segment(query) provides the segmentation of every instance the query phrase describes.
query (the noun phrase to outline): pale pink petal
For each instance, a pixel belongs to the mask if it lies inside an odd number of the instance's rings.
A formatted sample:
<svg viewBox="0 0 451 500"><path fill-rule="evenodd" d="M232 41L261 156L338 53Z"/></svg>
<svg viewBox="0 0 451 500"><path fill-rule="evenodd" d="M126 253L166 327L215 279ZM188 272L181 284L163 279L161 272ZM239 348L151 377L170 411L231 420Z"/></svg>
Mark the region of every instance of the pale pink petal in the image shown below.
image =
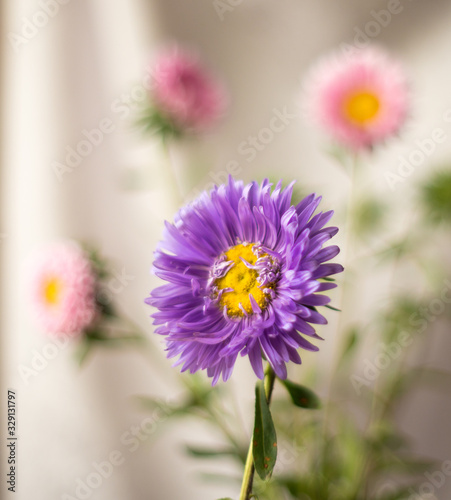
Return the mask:
<svg viewBox="0 0 451 500"><path fill-rule="evenodd" d="M354 150L369 148L397 134L407 118L409 110L409 91L406 76L400 64L392 59L380 49L368 48L350 53L335 54L319 63L312 71L306 85L306 104L313 119L336 141ZM345 103L350 96L363 91L378 98L379 108L374 118L364 123L355 123L344 111Z"/></svg>
<svg viewBox="0 0 451 500"><path fill-rule="evenodd" d="M36 255L31 266L31 274L29 284L33 311L37 322L46 333L53 334L69 334L74 335L81 334L94 320L98 312L95 299L96 277L88 258L78 245L71 243L59 243L48 248ZM56 280L58 291L54 302L48 300L46 296L46 286L51 280Z"/></svg>

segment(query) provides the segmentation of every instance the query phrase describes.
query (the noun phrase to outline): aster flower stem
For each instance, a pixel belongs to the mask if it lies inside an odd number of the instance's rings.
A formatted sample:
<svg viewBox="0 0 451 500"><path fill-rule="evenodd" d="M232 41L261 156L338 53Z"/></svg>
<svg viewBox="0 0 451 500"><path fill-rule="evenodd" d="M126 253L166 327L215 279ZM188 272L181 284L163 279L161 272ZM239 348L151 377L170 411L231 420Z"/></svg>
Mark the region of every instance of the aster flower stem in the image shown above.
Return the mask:
<svg viewBox="0 0 451 500"><path fill-rule="evenodd" d="M242 485L239 500L249 500L252 491L254 472L255 471L253 459L253 444L252 439L250 443L244 471Z"/></svg>
<svg viewBox="0 0 451 500"><path fill-rule="evenodd" d="M254 471L255 471L253 453L253 437L251 437L248 453L245 465L241 490L239 500L248 500L251 498L253 485ZM265 373L264 382L265 394L269 406L270 403L276 377L276 376L272 368L268 363Z"/></svg>

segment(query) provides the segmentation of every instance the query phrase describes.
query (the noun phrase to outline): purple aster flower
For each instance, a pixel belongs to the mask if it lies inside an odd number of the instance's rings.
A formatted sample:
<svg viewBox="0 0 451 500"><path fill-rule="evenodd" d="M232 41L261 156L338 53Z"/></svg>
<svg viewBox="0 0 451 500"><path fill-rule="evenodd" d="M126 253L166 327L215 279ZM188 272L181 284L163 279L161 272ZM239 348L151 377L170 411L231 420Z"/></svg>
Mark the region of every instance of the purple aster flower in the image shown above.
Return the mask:
<svg viewBox="0 0 451 500"><path fill-rule="evenodd" d="M159 310L152 315L157 333L166 337L168 357L180 356L176 364L192 373L205 369L215 385L221 375L224 381L230 377L238 354L247 355L257 376L263 378L262 355L266 358L278 376L283 379L287 376L286 362L302 363L297 348L315 351L319 349L304 337L319 339L312 324L327 324L326 319L315 309L330 302L329 296L318 293L335 288L335 283L321 279L343 271L342 265L327 262L340 252L337 246L322 247L339 229L324 226L332 216L332 211L313 215L321 199L312 194L295 206L291 205L293 183L284 190L278 182L274 190L267 179L260 185L254 182L246 186L230 177L228 185L220 185L180 210L173 224L166 222L165 233L155 252L154 273L168 283L153 290L146 302Z"/></svg>

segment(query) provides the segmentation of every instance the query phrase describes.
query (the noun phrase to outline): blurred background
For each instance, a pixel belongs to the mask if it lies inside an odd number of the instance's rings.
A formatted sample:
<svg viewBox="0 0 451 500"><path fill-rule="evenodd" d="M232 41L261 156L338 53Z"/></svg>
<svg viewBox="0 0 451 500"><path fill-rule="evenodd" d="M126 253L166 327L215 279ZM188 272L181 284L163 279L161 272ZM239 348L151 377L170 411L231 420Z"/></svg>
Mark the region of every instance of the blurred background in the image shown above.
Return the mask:
<svg viewBox="0 0 451 500"><path fill-rule="evenodd" d="M111 475L85 497L101 500L187 499L203 500L238 495L239 483L202 482L200 472L238 473L234 463L196 462L184 452L184 442L213 444L221 440L216 431L191 419L154 423L133 397L144 395L175 402L183 389L151 324L149 307L142 302L158 281L150 273L153 251L161 235L164 219L171 220L181 201L173 195L167 159L157 141L135 129L134 122L144 101L143 82L148 66L159 49L175 42L196 51L227 87L231 104L226 117L214 130L201 137L176 143L172 152L185 202L214 182L223 182L229 172L246 181L265 178L297 179L300 192L323 194L322 210L337 209L334 224L343 224L351 180L328 152L325 137L309 123L300 104L301 84L311 64L320 56L359 37L381 45L402 61L411 80L413 112L401 135L365 158L358 193L370 192L386 205L385 227L359 247L361 255L416 228L416 188L437 169L450 165L451 153L451 69L451 4L444 0L354 0L305 2L301 0L115 0L77 0L3 1L1 16L1 216L0 231L1 275L2 437L6 430L6 388L17 391L18 458L16 498L42 500L76 498L76 486L118 449L124 458ZM97 349L81 370L74 361L72 345L48 350L49 339L38 330L26 310L26 262L32 252L46 243L66 238L81 240L96 246L123 280L113 293L119 310L140 326L148 335L153 349ZM438 462L433 471L451 458L450 389L439 390L433 385L416 389L397 410L396 419L404 435L410 436L413 452ZM376 308L385 308L398 292L428 293L428 287L414 263L400 266L394 278L390 265L381 270L369 262L365 272L353 275L351 290L341 305L348 325L369 319ZM319 353L304 353L304 366L291 369L300 376L314 366L324 374L316 388L320 394L327 394L328 376L341 341L335 333L340 312L328 311L329 324L318 332L325 338ZM241 359L228 385L244 435L251 431L255 377L246 359ZM428 321L427 339L416 352L431 367L446 370L450 364L449 322L441 314ZM402 158L407 156L438 127L447 135L414 171L391 189L386 172L396 173ZM66 156L91 130L104 125L104 136L81 161L61 176L55 174L55 162L66 163ZM260 152L244 154L242 144L266 127L276 112L286 113L287 124ZM449 269L449 234L440 228L426 249L436 262ZM429 497L444 500L451 498L451 476L444 483ZM136 448L126 441L143 424L149 430ZM390 5L394 13L386 23L367 24ZM372 359L372 340L362 339L361 360ZM347 251L336 260L350 264L357 252ZM334 305L340 306L340 288L332 294ZM6 448L2 439L1 461L5 468ZM8 498L3 472L0 493ZM338 244L344 245L346 232L340 232ZM447 277L438 271L438 284Z"/></svg>

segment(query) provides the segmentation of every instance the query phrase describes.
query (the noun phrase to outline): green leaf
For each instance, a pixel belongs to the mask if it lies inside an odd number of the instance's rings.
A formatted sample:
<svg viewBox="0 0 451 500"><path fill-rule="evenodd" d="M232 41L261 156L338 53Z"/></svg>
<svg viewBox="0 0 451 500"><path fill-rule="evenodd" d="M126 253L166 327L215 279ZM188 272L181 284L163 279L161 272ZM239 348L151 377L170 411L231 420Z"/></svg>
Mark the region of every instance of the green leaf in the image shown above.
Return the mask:
<svg viewBox="0 0 451 500"><path fill-rule="evenodd" d="M161 400L152 398L147 396L136 396L135 398L138 402L144 409L148 409L152 411L156 408L158 408L164 412L167 417L183 417L189 415L194 415L199 416L198 412L195 411L199 408L196 401L192 398L188 398L188 400L184 402L179 405L171 405L166 403Z"/></svg>
<svg viewBox="0 0 451 500"><path fill-rule="evenodd" d="M80 367L84 364L90 352L91 352L92 344L88 339L84 338L82 338L80 343L76 351L75 356Z"/></svg>
<svg viewBox="0 0 451 500"><path fill-rule="evenodd" d="M360 339L359 331L357 327L352 327L346 335L342 352L339 358L339 363L337 367L342 368L352 355L354 353Z"/></svg>
<svg viewBox="0 0 451 500"><path fill-rule="evenodd" d="M182 375L183 379L182 379L186 385L190 393L190 398L192 406L207 407L211 402L212 397L221 393L222 388L218 387L212 387L211 384L205 383L205 379L197 374L186 374Z"/></svg>
<svg viewBox="0 0 451 500"><path fill-rule="evenodd" d="M255 422L253 436L253 452L255 469L262 480L268 479L270 477L275 465L277 456L277 438L274 425L265 393L263 382L259 382L256 386Z"/></svg>
<svg viewBox="0 0 451 500"><path fill-rule="evenodd" d="M122 335L117 335L106 338L103 340L106 340L109 345L114 346L121 344L128 343L136 343L141 344L146 342L146 339L140 334L126 334Z"/></svg>
<svg viewBox="0 0 451 500"><path fill-rule="evenodd" d="M199 458L205 458L207 459L214 458L231 457L238 460L243 466L246 462L247 454L247 450L243 448L244 449L239 449L236 447L223 448L218 450L216 449L201 448L193 446L188 445L186 448L187 453L194 457Z"/></svg>
<svg viewBox="0 0 451 500"><path fill-rule="evenodd" d="M109 339L108 338L105 334L100 331L92 330L87 330L85 333L85 337L88 341L93 342L101 342L106 341Z"/></svg>
<svg viewBox="0 0 451 500"><path fill-rule="evenodd" d="M163 140L175 138L179 138L183 135L183 131L167 116L162 113L156 108L151 105L144 110L141 117L137 122L137 126L147 132L159 135L163 138Z"/></svg>
<svg viewBox="0 0 451 500"><path fill-rule="evenodd" d="M356 235L360 238L364 238L374 234L375 230L379 229L383 222L386 211L385 205L380 201L374 198L370 198L366 196L365 198L359 201L354 209L353 218L353 229Z"/></svg>
<svg viewBox="0 0 451 500"><path fill-rule="evenodd" d="M292 476L278 477L276 480L280 485L290 493L292 497L301 500L315 498L319 497L313 497L313 495L318 495L318 488L324 485L325 481L317 485L313 485L311 480L304 475L298 474L299 475ZM327 496L327 490L325 493Z"/></svg>
<svg viewBox="0 0 451 500"><path fill-rule="evenodd" d="M82 246L84 250L87 254L90 260L98 279L102 280L110 276L109 264L104 257L100 254L98 250L89 244L83 243Z"/></svg>
<svg viewBox="0 0 451 500"><path fill-rule="evenodd" d="M316 409L320 408L320 401L318 397L309 389L305 387L295 383L288 380L281 381L288 391L294 404L299 407L306 409Z"/></svg>
<svg viewBox="0 0 451 500"><path fill-rule="evenodd" d="M95 343L102 343L106 346L111 347L119 345L123 343L143 343L146 339L140 334L129 334L110 336L106 333L100 330L87 330L85 333L85 337L88 342Z"/></svg>
<svg viewBox="0 0 451 500"><path fill-rule="evenodd" d="M329 305L330 304L326 304L325 307L332 310L337 312L341 312L341 309L339 309Z"/></svg>
<svg viewBox="0 0 451 500"><path fill-rule="evenodd" d="M211 449L203 448L187 445L186 448L186 452L190 455L197 458L212 458L228 456L236 456L236 451L231 448L219 450L215 450Z"/></svg>
<svg viewBox="0 0 451 500"><path fill-rule="evenodd" d="M426 218L428 223L447 223L451 222L451 173L448 167L435 173L428 179L427 183L420 187L420 199L424 208Z"/></svg>
<svg viewBox="0 0 451 500"><path fill-rule="evenodd" d="M112 304L105 302L102 301L103 295L101 297L97 299L97 303L101 311L102 315L108 318L117 318L117 315Z"/></svg>

